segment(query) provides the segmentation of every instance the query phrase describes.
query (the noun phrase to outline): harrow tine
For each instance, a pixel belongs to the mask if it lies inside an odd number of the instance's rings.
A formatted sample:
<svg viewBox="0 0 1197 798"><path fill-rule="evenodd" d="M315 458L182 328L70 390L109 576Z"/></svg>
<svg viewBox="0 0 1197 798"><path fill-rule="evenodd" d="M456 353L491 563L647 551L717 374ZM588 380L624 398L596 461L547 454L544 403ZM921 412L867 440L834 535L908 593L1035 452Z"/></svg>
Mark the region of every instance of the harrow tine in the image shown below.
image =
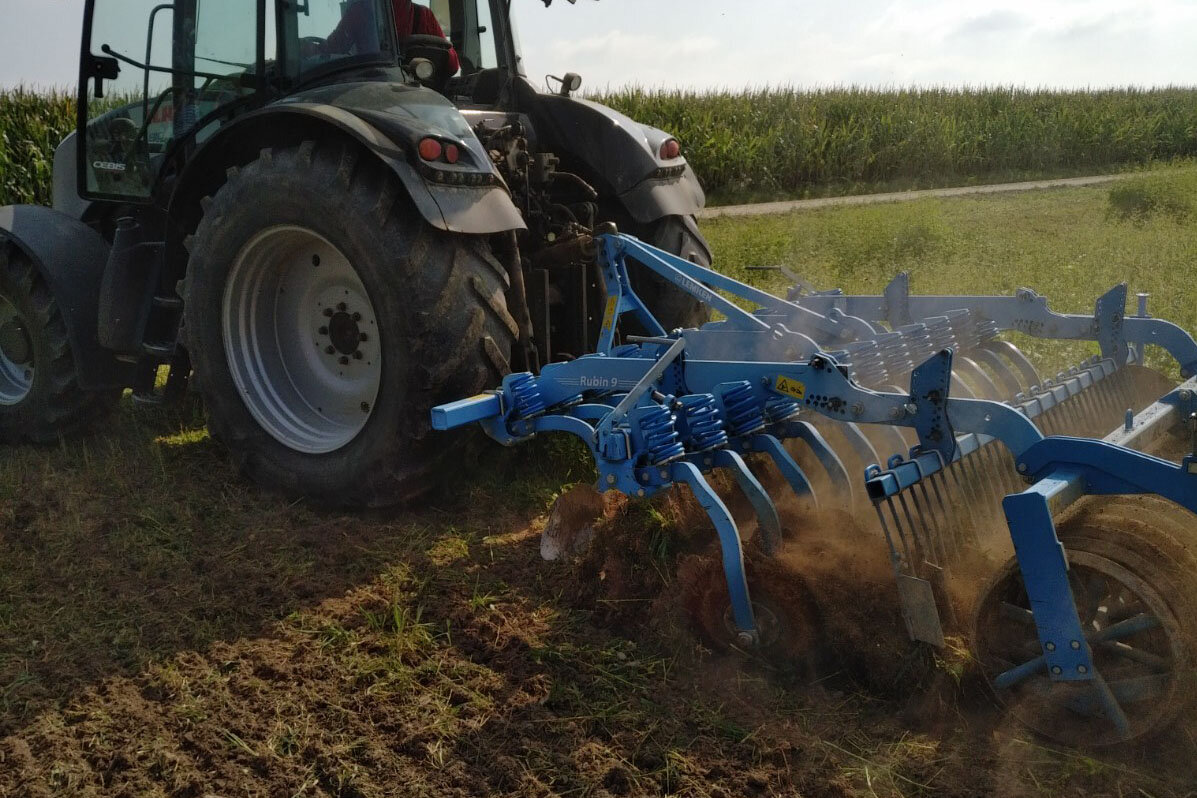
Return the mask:
<svg viewBox="0 0 1197 798"><path fill-rule="evenodd" d="M955 512L944 499L944 491L940 489L945 477L942 470L928 477L939 511L938 518L943 520L941 528L945 546L951 543L951 551L947 553L952 557L958 556L960 550L961 542L959 538L959 525L956 521Z"/></svg>
<svg viewBox="0 0 1197 798"><path fill-rule="evenodd" d="M1027 358L1024 353L1008 341L996 340L990 340L982 347L1002 356L1009 360L1021 376L1026 389L1042 383L1037 371Z"/></svg>
<svg viewBox="0 0 1197 798"><path fill-rule="evenodd" d="M983 394L982 398L999 400L1008 398L1018 391L1009 394L1002 391L976 362L967 357L959 357L953 360L954 370L959 370L963 376L967 376L972 385Z"/></svg>
<svg viewBox="0 0 1197 798"><path fill-rule="evenodd" d="M1107 375L1102 380L1095 393L1095 398L1099 400L1103 421L1117 417L1121 411L1118 406L1119 402L1115 394L1114 380L1116 376ZM1094 364L1100 371L1105 372L1108 361L1100 361Z"/></svg>
<svg viewBox="0 0 1197 798"><path fill-rule="evenodd" d="M738 631L750 642L756 639L758 632L750 596L744 564L742 543L735 522L726 506L704 477L698 467L689 462L681 461L672 464L671 477L674 482L688 484L700 504L706 511L716 529L720 543L725 577L728 588L733 618Z"/></svg>
<svg viewBox="0 0 1197 798"><path fill-rule="evenodd" d="M897 427L881 427L874 425L870 425L862 432L872 440L877 442L876 450L881 452L898 453L904 453L909 450L911 442L901 434Z"/></svg>
<svg viewBox="0 0 1197 798"><path fill-rule="evenodd" d="M857 456L860 462L865 465L881 462L884 460L858 424L850 422L837 424L836 428L844 438L850 448Z"/></svg>
<svg viewBox="0 0 1197 798"><path fill-rule="evenodd" d="M1062 434L1069 434L1076 429L1077 420L1075 413L1075 407L1071 400L1076 389L1065 374L1059 374L1052 382L1053 386L1051 389L1057 400L1057 413Z"/></svg>
<svg viewBox="0 0 1197 798"><path fill-rule="evenodd" d="M895 504L892 497L887 497L885 501L902 547L902 555L906 564L906 569L910 570L915 562L909 541L906 535ZM875 503L884 533L889 537L889 527L878 503ZM891 550L894 550L891 542Z"/></svg>
<svg viewBox="0 0 1197 798"><path fill-rule="evenodd" d="M739 454L728 449L721 449L714 453L714 466L729 470L756 512L761 532L761 542L766 553L770 556L776 555L781 543L781 528L780 519L776 508L768 494Z"/></svg>
<svg viewBox="0 0 1197 798"><path fill-rule="evenodd" d="M768 455L790 486L796 497L800 498L808 498L817 509L819 503L816 492L800 466L786 450L778 438L771 435L758 434L752 437L750 441L753 451Z"/></svg>
<svg viewBox="0 0 1197 798"><path fill-rule="evenodd" d="M1126 370L1120 370L1117 374L1116 387L1121 403L1120 412L1129 409L1133 411L1138 409L1139 402L1133 391L1133 387L1130 383L1129 374Z"/></svg>
<svg viewBox="0 0 1197 798"><path fill-rule="evenodd" d="M993 471L989 450L993 444L988 442L967 459L967 463L971 467L974 489L979 492L983 500L983 506L987 509L988 520L995 521L999 520L998 495L1004 490L993 483L995 479L1000 479L1000 472Z"/></svg>
<svg viewBox="0 0 1197 798"><path fill-rule="evenodd" d="M1017 377L993 351L984 348L980 348L969 352L969 357L962 359L980 368L980 364L988 366L1002 384L1002 389L994 398L1009 400L1023 390Z"/></svg>
<svg viewBox="0 0 1197 798"><path fill-rule="evenodd" d="M1064 434L1074 434L1082 430L1082 421L1078 414L1078 408L1074 401L1076 393L1079 389L1072 380L1068 379L1066 375L1062 374L1057 376L1057 385L1061 387L1061 392L1064 398L1059 406Z"/></svg>
<svg viewBox="0 0 1197 798"><path fill-rule="evenodd" d="M786 430L786 437L802 441L808 447L827 473L834 490L840 493L849 504L852 502L854 490L848 472L842 460L814 425L802 421L789 423Z"/></svg>
<svg viewBox="0 0 1197 798"><path fill-rule="evenodd" d="M968 518L971 535L973 544L979 542L981 529L977 514L974 508L977 503L976 495L960 476L961 464L957 462L950 465L945 471L951 478L959 494L962 498Z"/></svg>
<svg viewBox="0 0 1197 798"><path fill-rule="evenodd" d="M935 521L934 513L923 480L921 480L910 490L911 500L923 530L923 536L927 542L925 556L930 555L932 564L939 565L946 561L946 553L942 548L941 531Z"/></svg>
<svg viewBox="0 0 1197 798"><path fill-rule="evenodd" d="M1100 421L1100 414L1099 407L1095 393L1100 391L1100 386L1096 381L1094 372L1086 362L1079 367L1072 370L1075 378L1081 386L1081 390L1077 397L1080 403L1082 430L1090 429L1098 425Z"/></svg>
<svg viewBox="0 0 1197 798"><path fill-rule="evenodd" d="M919 533L919 525L915 521L906 498L906 493L902 492L897 495L898 502L901 507L914 544L914 552L919 562L925 560L927 555L926 548Z"/></svg>

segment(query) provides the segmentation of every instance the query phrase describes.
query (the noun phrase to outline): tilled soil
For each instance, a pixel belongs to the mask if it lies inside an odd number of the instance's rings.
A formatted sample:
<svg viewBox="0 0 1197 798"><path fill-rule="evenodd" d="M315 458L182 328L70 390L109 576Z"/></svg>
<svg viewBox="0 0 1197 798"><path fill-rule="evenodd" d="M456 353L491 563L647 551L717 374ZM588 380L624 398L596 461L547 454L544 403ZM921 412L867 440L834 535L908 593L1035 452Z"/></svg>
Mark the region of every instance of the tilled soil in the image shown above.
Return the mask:
<svg viewBox="0 0 1197 798"><path fill-rule="evenodd" d="M939 653L907 642L885 547L842 516L787 518L790 537L780 557L767 560L749 540L747 561L757 600L776 609L786 634L764 651L738 652L721 637L725 597L713 529L683 490L649 503L605 503L590 546L573 558L546 564L538 557L549 493L563 476L536 470L536 452L498 464L502 478L440 499L422 511L369 517L330 515L291 505L246 486L209 442L170 445L154 430L158 455L147 460L127 429L82 451L27 451L5 472L0 490L0 796L116 795L121 796L691 795L695 796L1038 795L1185 795L1197 790L1197 739L1189 719L1149 746L1090 754L1056 750L1007 721L977 678L962 637Z"/></svg>

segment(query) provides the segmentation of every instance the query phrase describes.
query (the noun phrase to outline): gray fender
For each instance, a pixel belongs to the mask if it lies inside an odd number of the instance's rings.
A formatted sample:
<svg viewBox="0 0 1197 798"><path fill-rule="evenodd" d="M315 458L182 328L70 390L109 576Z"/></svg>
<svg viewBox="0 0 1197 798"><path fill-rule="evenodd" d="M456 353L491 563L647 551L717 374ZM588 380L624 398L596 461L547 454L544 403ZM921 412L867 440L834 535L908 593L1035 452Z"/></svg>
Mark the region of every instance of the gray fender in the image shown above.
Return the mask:
<svg viewBox="0 0 1197 798"><path fill-rule="evenodd" d="M583 164L598 188L615 196L637 222L647 224L667 216L687 216L705 207L705 195L694 172L684 159L662 160L659 154L661 145L672 136L668 133L640 123L613 109L585 99L537 93L524 83L533 119L543 140L542 145Z"/></svg>
<svg viewBox="0 0 1197 798"><path fill-rule="evenodd" d="M110 247L98 232L77 219L47 207L19 205L0 208L0 239L7 239L27 256L46 281L62 314L74 358L79 386L86 391L124 387L131 384L131 367L117 360L112 352L103 349L98 342L98 297Z"/></svg>
<svg viewBox="0 0 1197 798"><path fill-rule="evenodd" d="M641 223L649 223L667 216L680 216L690 218L705 206L705 195L697 178L691 167L687 164L682 176L665 180L649 178L617 197L632 218Z"/></svg>
<svg viewBox="0 0 1197 798"><path fill-rule="evenodd" d="M424 179L409 160L408 152L392 138L351 111L330 104L290 101L271 105L243 116L222 128L207 141L188 165L171 200L171 217L186 215L183 205L197 203L203 195L216 189L210 185L213 173L222 177L229 166L242 165L255 157L261 148L294 144L321 131L335 130L358 141L398 177L421 215L431 225L441 230L469 234L489 234L526 228L523 219L503 185L476 188L436 184Z"/></svg>

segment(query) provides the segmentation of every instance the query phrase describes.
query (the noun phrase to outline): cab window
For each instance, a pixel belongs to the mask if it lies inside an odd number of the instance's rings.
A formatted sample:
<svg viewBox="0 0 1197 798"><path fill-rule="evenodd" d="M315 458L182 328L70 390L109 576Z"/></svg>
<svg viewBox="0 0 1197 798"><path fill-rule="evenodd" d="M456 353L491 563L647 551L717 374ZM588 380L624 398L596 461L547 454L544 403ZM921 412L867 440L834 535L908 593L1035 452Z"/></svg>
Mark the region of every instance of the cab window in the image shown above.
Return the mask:
<svg viewBox="0 0 1197 798"><path fill-rule="evenodd" d="M295 55L292 72L300 77L333 69L353 60L365 61L388 57L392 50L389 40L389 0L303 0L282 5L283 29L293 31L292 49Z"/></svg>
<svg viewBox="0 0 1197 798"><path fill-rule="evenodd" d="M461 76L469 76L483 70L498 68L499 61L490 8L489 0L431 0L430 7L457 50L461 64Z"/></svg>
<svg viewBox="0 0 1197 798"><path fill-rule="evenodd" d="M173 143L188 135L207 136L218 126L218 110L256 90L258 73L258 3L241 0L177 0L173 5L157 0L94 0L89 47L92 63L85 62L80 84L87 120L83 146L83 193L89 196L139 200L149 197L167 152ZM112 78L102 82L103 97L97 95L95 83L86 69L101 61Z"/></svg>

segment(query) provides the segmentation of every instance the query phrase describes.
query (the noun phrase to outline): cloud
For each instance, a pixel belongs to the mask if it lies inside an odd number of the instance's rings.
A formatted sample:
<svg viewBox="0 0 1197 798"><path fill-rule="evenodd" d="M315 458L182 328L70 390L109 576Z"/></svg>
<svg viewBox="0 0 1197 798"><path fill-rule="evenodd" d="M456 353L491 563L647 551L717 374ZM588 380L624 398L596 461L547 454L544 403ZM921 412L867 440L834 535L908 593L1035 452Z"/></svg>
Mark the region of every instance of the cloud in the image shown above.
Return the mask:
<svg viewBox="0 0 1197 798"><path fill-rule="evenodd" d="M953 32L953 36L964 38L1002 34L1008 34L1029 29L1033 24L1033 19L1022 14L1006 9L998 9L982 15L970 18L957 27Z"/></svg>
<svg viewBox="0 0 1197 798"><path fill-rule="evenodd" d="M1141 15L1124 11L1120 11L1095 17L1078 19L1050 31L1050 37L1062 42L1082 42L1094 40L1107 40L1116 36L1123 36L1129 33L1148 35L1148 30Z"/></svg>
<svg viewBox="0 0 1197 798"><path fill-rule="evenodd" d="M734 70L737 53L724 46L713 35L697 34L670 37L648 33L630 33L616 29L600 34L574 39L554 39L547 45L547 62L565 65L591 79L591 87L597 88L604 84L613 86L633 84L648 87L671 85L698 85L718 83Z"/></svg>
<svg viewBox="0 0 1197 798"><path fill-rule="evenodd" d="M597 54L612 60L662 61L714 52L720 49L719 41L711 35L695 35L672 38L651 34L626 33L617 29L605 33L576 40L557 40L552 42L549 49L554 58L563 58L571 56L588 56Z"/></svg>

